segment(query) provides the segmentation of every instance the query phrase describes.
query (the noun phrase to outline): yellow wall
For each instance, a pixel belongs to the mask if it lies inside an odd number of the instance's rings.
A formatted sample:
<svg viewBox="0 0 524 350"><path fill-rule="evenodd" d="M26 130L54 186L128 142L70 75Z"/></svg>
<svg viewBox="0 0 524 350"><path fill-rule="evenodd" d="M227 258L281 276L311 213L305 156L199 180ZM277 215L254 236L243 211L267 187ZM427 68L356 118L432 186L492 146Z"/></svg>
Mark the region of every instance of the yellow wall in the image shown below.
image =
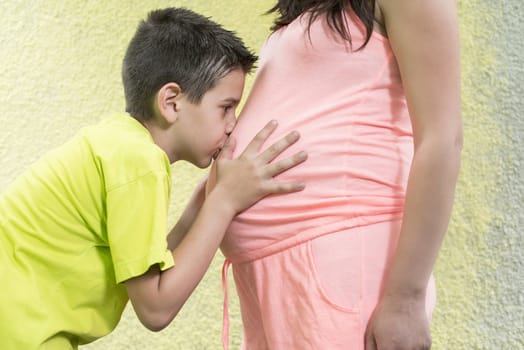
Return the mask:
<svg viewBox="0 0 524 350"><path fill-rule="evenodd" d="M520 0L493 1L481 0L459 0L463 56L463 87L465 140L463 168L458 186L455 212L436 270L440 298L433 325L434 349L524 349L523 320L522 234L523 216L521 206L524 189L522 175L523 101L523 8ZM257 51L267 33L271 17L261 15L274 2L269 0L223 0L151 1L27 0L23 1L1 1L0 9L0 191L41 154L71 137L80 127L94 123L113 111L123 109L123 96L120 79L120 64L127 44L139 21L151 9L170 6L186 6L209 16L240 34L250 48ZM221 257L219 253L208 274L172 325L160 333L147 332L136 319L130 307L126 310L121 323L111 335L83 349L220 349L222 295L220 281ZM170 219L174 221L203 172L184 164L174 166L174 190ZM231 342L233 350L238 348L240 335L238 305L231 297Z"/></svg>

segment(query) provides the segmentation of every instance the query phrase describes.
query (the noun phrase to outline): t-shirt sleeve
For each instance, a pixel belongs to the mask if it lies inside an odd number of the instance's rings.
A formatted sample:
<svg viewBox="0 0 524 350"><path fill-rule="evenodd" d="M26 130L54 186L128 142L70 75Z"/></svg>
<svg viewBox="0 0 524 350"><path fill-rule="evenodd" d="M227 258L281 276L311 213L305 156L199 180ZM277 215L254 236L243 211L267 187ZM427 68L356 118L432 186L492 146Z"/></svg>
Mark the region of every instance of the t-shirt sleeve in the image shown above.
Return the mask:
<svg viewBox="0 0 524 350"><path fill-rule="evenodd" d="M142 275L153 265L158 264L161 270L168 269L174 265L172 254L167 247L167 216L169 201L169 176L164 173L152 172L112 189L108 190L106 199L107 219L107 234L115 272L116 282L120 283L128 279Z"/></svg>

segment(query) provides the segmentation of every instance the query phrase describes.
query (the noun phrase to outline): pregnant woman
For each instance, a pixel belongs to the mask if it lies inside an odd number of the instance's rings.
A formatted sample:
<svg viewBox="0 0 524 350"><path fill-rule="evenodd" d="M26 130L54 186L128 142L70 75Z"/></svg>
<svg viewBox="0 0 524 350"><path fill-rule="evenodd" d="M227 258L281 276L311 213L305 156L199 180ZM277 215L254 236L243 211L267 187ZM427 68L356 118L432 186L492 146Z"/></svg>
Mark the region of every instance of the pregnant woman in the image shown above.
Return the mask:
<svg viewBox="0 0 524 350"><path fill-rule="evenodd" d="M221 247L226 258L224 279L231 264L239 297L243 324L243 349L330 349L428 349L430 345L429 319L435 304L435 291L432 270L449 221L459 167L462 138L460 103L459 42L455 0L346 0L314 1L280 0L271 11L277 14L272 33L262 47L256 79L233 134L237 150L243 150L249 141L270 119L277 119L279 126L267 142L276 140L292 130L300 131L301 140L281 156L303 149L308 152L308 161L277 177L282 181L300 179L306 183L306 190L286 196L269 196L238 215L231 225ZM227 323L224 338L227 347Z"/></svg>

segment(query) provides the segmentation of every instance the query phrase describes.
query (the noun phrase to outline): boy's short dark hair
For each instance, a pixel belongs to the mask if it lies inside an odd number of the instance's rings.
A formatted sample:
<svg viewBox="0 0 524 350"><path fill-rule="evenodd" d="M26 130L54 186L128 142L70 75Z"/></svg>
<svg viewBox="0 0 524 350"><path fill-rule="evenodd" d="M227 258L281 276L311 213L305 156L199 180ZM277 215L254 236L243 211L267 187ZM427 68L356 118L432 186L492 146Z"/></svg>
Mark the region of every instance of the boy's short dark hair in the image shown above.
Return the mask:
<svg viewBox="0 0 524 350"><path fill-rule="evenodd" d="M147 19L141 22L127 49L123 63L122 76L126 101L126 111L134 117L146 120L153 117L153 99L158 90L167 83L176 82L192 103L199 103L205 93L215 85L217 81L236 68L241 68L246 74L251 71L257 59L234 33L225 29L208 18L184 8L167 8L149 12Z"/></svg>

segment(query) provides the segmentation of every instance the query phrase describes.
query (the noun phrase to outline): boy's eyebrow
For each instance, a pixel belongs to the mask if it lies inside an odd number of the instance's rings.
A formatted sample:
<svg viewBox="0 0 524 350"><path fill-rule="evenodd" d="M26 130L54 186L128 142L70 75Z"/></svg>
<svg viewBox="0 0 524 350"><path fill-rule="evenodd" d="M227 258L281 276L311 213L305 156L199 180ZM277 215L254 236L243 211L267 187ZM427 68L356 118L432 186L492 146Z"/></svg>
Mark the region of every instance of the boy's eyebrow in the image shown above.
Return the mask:
<svg viewBox="0 0 524 350"><path fill-rule="evenodd" d="M235 104L238 104L240 101L241 100L231 97L227 98L226 98L221 101L224 102L231 103Z"/></svg>

